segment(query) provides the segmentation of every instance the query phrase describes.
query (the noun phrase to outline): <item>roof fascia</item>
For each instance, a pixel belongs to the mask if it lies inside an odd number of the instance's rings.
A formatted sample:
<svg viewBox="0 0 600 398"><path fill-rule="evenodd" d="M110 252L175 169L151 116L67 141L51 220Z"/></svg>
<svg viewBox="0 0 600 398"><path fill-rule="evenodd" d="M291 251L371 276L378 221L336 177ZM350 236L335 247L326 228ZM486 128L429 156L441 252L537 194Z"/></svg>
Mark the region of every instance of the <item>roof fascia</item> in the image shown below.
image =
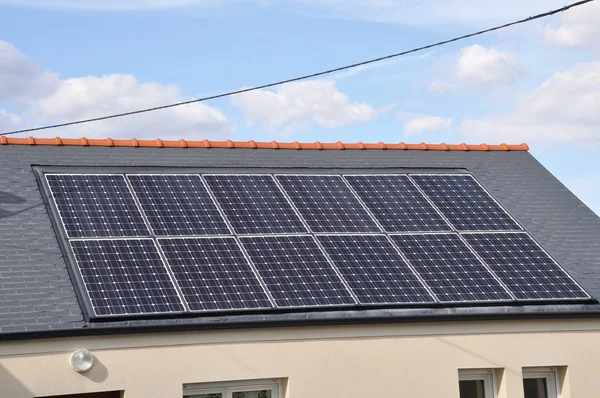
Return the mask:
<svg viewBox="0 0 600 398"><path fill-rule="evenodd" d="M600 318L600 304L582 304L578 305L536 305L516 307L505 306L495 307L442 308L414 309L379 309L375 310L277 314L237 315L200 318L163 320L159 323L155 320L146 320L99 323L92 323L81 329L69 329L4 333L0 333L0 342L5 341L94 336L103 336L129 334L213 330L249 329L283 327L358 325L396 323L508 320L531 319L581 319Z"/></svg>

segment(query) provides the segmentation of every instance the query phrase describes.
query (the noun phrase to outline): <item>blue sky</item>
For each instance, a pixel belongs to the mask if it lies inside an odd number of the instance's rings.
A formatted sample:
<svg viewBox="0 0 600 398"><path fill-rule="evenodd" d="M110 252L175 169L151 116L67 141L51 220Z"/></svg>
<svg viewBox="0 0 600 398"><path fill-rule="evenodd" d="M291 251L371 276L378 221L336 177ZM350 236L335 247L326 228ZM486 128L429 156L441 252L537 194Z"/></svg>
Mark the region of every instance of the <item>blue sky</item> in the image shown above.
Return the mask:
<svg viewBox="0 0 600 398"><path fill-rule="evenodd" d="M569 3L563 0L504 1L496 6L473 0L307 0L0 0L0 132L9 130L138 109L266 83L408 49L549 10ZM274 140L372 142L529 143L533 155L595 211L600 214L600 20L600 2L594 2L561 15L364 68L225 99L121 119L42 132L35 136L192 139Z"/></svg>

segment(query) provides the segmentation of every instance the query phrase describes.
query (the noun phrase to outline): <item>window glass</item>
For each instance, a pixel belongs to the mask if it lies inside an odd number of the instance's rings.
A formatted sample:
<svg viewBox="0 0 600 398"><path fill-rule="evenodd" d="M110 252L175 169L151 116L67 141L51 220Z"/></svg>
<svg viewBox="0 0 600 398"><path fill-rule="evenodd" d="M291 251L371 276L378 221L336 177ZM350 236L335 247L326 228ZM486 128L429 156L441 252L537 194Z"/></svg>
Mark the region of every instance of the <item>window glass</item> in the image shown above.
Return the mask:
<svg viewBox="0 0 600 398"><path fill-rule="evenodd" d="M232 398L271 398L271 391L269 390L260 390L256 391L234 392Z"/></svg>
<svg viewBox="0 0 600 398"><path fill-rule="evenodd" d="M280 385L278 380L267 379L252 381L238 381L210 383L184 384L184 389L183 398L281 398L279 393Z"/></svg>
<svg viewBox="0 0 600 398"><path fill-rule="evenodd" d="M459 382L460 398L488 398L485 394L485 380L462 380Z"/></svg>
<svg viewBox="0 0 600 398"><path fill-rule="evenodd" d="M523 380L524 388L524 398L550 398L548 392L547 378L527 378Z"/></svg>

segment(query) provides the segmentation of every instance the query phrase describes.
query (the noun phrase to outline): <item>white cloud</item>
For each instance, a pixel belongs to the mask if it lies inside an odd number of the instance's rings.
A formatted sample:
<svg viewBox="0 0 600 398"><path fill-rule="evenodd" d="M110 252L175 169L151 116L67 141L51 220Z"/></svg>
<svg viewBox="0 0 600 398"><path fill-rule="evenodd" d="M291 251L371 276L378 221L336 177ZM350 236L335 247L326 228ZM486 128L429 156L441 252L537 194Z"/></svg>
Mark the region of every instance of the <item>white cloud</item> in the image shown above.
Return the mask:
<svg viewBox="0 0 600 398"><path fill-rule="evenodd" d="M6 42L0 40L0 83L0 102L19 101L27 97L43 95L53 90L58 80L57 75L42 71L40 67L12 45Z"/></svg>
<svg viewBox="0 0 600 398"><path fill-rule="evenodd" d="M178 86L149 82L140 82L134 76L116 74L63 79L54 74L42 71L34 62L9 44L0 41L0 81L8 81L8 88L2 84L0 91L0 101L11 104L20 110L22 117L0 110L0 130L5 131L22 127L32 127L42 124L53 124L126 112L178 102L185 100ZM126 138L156 138L177 139L183 136L200 139L209 138L223 138L222 134L230 134L233 126L219 110L201 103L195 103L154 112L61 128L36 132L36 136L76 136Z"/></svg>
<svg viewBox="0 0 600 398"><path fill-rule="evenodd" d="M461 81L476 84L505 83L511 83L515 81L522 72L518 59L513 53L485 47L480 45L473 45L461 49L460 55L456 63L454 72L456 77Z"/></svg>
<svg viewBox="0 0 600 398"><path fill-rule="evenodd" d="M445 118L427 115L418 115L402 113L396 115L398 120L403 120L403 131L405 136L414 136L422 133L439 131L447 129L452 125L452 118Z"/></svg>
<svg viewBox="0 0 600 398"><path fill-rule="evenodd" d="M252 124L260 123L270 131L285 135L309 128L313 123L329 129L371 120L381 113L368 104L359 102L353 102L344 94L338 91L334 80L316 80L310 81L290 83L277 87L275 91L259 90L238 95L231 98L231 102L240 108L245 116L247 123Z"/></svg>
<svg viewBox="0 0 600 398"><path fill-rule="evenodd" d="M18 115L9 112L4 109L0 109L0 130L4 131L5 130L11 130L19 128L22 124L22 118Z"/></svg>
<svg viewBox="0 0 600 398"><path fill-rule="evenodd" d="M61 80L54 93L33 103L27 113L39 120L72 120L83 119L153 107L183 101L179 86L139 82L134 76L113 74L104 76L93 76ZM82 125L70 128L72 131L83 132L90 136L106 136L111 134L128 135L132 137L165 138L178 139L184 136L200 139L217 137L221 134L231 134L231 126L225 116L218 110L201 103L195 103L178 107Z"/></svg>
<svg viewBox="0 0 600 398"><path fill-rule="evenodd" d="M544 37L547 44L570 48L588 46L588 45L600 48L600 2L593 2L568 11L560 15L560 25L546 25L544 32Z"/></svg>
<svg viewBox="0 0 600 398"><path fill-rule="evenodd" d="M427 91L432 93L439 94L445 94L453 92L458 88L458 85L455 83L439 80L435 80L430 83L427 88Z"/></svg>
<svg viewBox="0 0 600 398"><path fill-rule="evenodd" d="M583 145L600 144L600 77L600 61L580 63L567 70L555 73L520 102L513 110L501 115L490 115L477 119L465 119L461 124L461 131L472 138L485 141L527 142L548 145L559 143L570 143Z"/></svg>

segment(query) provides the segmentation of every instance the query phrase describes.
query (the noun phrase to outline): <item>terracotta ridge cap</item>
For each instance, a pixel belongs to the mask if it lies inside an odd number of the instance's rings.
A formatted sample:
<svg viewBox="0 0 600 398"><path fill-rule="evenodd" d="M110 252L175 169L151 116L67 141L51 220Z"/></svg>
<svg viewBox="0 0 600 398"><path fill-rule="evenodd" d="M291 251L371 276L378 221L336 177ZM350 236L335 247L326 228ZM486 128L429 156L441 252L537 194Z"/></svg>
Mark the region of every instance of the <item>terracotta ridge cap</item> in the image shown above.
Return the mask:
<svg viewBox="0 0 600 398"><path fill-rule="evenodd" d="M81 146L122 147L185 148L271 149L310 150L418 150L441 151L528 151L529 147L526 143L516 144L507 144L503 143L496 145L484 144L429 144L425 143L411 144L402 142L398 143L365 143L361 142L353 143L343 143L339 141L332 143L322 143L318 141L313 143L289 142L258 142L253 140L247 141L212 141L208 140L196 141L191 141L183 139L177 140L167 140L157 139L151 140L125 139L116 139L108 138L104 139L72 138L56 138L12 137L0 136L0 145Z"/></svg>

